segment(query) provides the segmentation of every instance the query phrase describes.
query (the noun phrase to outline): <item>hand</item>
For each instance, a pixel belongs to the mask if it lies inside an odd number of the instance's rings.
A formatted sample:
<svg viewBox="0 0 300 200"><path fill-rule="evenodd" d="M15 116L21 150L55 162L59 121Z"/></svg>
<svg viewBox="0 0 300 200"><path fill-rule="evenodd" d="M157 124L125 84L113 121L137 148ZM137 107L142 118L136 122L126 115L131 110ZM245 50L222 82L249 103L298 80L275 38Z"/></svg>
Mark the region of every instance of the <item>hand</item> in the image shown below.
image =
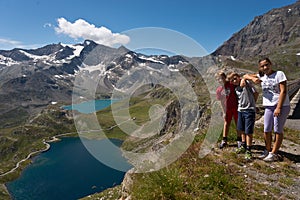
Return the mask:
<svg viewBox="0 0 300 200"><path fill-rule="evenodd" d="M242 87L246 86L246 80L243 78L242 78L240 83L240 87Z"/></svg>
<svg viewBox="0 0 300 200"><path fill-rule="evenodd" d="M274 112L274 116L276 117L280 116L281 112L281 108L277 108L277 106Z"/></svg>
<svg viewBox="0 0 300 200"><path fill-rule="evenodd" d="M258 83L260 83L260 79L256 77L255 78L254 77L252 81L257 84Z"/></svg>

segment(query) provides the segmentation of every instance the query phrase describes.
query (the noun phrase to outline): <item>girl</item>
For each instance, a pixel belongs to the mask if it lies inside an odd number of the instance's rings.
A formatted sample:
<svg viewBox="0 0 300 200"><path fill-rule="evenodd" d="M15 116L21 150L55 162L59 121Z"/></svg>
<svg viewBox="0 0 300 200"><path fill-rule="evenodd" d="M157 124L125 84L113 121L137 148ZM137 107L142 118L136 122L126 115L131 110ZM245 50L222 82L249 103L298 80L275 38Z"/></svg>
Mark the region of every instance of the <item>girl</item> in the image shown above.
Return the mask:
<svg viewBox="0 0 300 200"><path fill-rule="evenodd" d="M265 74L263 76L255 75L257 76L245 75L244 78L249 79L256 83L260 82L262 87L263 101L263 106L265 107L264 118L264 134L266 149L260 157L265 161L271 162L277 160L278 158L277 154L283 140L283 129L284 125L289 113L290 109L290 103L287 90L287 79L283 71L276 71L272 69L272 63L269 58L264 58L259 61L259 70ZM272 129L274 129L275 136L275 140L273 148L271 148L272 138Z"/></svg>

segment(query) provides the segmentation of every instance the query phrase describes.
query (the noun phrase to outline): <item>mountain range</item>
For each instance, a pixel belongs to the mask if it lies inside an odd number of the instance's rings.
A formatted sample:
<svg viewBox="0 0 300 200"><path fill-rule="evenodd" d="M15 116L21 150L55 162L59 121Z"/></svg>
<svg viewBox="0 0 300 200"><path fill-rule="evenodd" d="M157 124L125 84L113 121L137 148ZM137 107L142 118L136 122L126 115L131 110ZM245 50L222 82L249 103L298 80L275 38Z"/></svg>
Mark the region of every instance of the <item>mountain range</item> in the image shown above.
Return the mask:
<svg viewBox="0 0 300 200"><path fill-rule="evenodd" d="M90 40L86 40L81 44L68 45L59 43L47 45L43 47L35 49L24 49L0 50L0 115L1 127L7 127L16 123L14 113L27 117L37 113L47 105L58 102L71 103L75 76L80 73L82 79L98 80L90 84L97 84L96 93L96 98L109 98L113 89L118 88L126 87L125 83L117 86L118 80L130 70L134 68L141 68L148 72L155 72L164 73L167 71L177 71L192 63L201 63L206 58L190 58L183 56L154 55L150 56L134 52L123 46L117 48L113 48L98 44ZM210 55L220 67L228 66L241 67L242 63L249 63L254 66L259 56L268 56L274 61L276 66L280 66L289 71L296 77L300 72L300 0L291 5L272 10L263 15L257 17L245 27L233 35L230 39L226 41ZM138 74L138 76L144 76L144 74ZM135 80L126 80L130 82ZM130 79L134 79L133 75Z"/></svg>

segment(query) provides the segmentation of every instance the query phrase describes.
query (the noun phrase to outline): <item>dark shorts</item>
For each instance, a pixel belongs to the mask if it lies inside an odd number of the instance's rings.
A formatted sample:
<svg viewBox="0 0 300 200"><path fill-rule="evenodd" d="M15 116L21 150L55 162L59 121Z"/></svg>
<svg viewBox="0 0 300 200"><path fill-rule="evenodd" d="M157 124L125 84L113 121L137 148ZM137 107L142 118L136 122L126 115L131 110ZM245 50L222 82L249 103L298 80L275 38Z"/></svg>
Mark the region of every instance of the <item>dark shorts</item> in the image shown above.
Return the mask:
<svg viewBox="0 0 300 200"><path fill-rule="evenodd" d="M237 128L239 131L243 131L246 134L253 134L254 130L255 118L255 112L251 110L252 111L248 111L238 112L238 119Z"/></svg>

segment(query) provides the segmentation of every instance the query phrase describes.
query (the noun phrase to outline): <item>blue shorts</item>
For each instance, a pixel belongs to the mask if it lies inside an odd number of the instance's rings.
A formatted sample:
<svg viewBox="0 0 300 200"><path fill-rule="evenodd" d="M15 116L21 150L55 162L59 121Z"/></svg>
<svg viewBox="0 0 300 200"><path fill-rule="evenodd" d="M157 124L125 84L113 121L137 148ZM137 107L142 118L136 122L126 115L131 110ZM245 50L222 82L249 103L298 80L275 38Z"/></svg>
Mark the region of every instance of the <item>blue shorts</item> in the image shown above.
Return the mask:
<svg viewBox="0 0 300 200"><path fill-rule="evenodd" d="M238 119L237 128L239 131L243 131L246 134L253 134L254 130L255 118L255 111L251 111L247 110L249 111L238 112Z"/></svg>
<svg viewBox="0 0 300 200"><path fill-rule="evenodd" d="M266 108L265 106L264 119L264 132L272 132L273 128L275 133L283 133L283 131L284 125L290 111L290 106L282 106L280 116L276 117L274 116L274 112L276 108L276 106L267 106Z"/></svg>

